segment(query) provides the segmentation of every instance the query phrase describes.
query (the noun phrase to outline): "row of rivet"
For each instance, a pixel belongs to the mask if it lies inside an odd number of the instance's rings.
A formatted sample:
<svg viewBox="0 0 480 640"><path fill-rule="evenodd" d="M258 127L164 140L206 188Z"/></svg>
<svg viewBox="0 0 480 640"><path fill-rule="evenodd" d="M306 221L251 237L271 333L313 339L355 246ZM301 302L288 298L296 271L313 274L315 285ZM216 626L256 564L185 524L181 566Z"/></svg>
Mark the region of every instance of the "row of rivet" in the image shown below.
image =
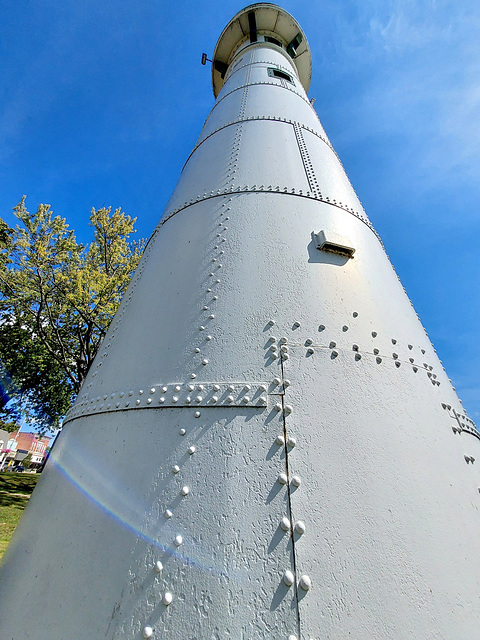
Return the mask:
<svg viewBox="0 0 480 640"><path fill-rule="evenodd" d="M299 538L305 534L306 530L306 525L302 520L298 520L293 524L288 517L284 516L281 520L279 526L283 532L288 533L296 534ZM296 447L297 443L296 438L292 436L285 437L282 433L275 438L275 443L280 447L286 447L285 452L286 456ZM308 575L302 574L298 582L298 587L306 592L310 590L312 586L312 581ZM285 586L290 587L295 584L295 578L292 570L286 570L283 575L282 580ZM290 483L290 491L293 491L301 486L302 481L300 475L292 475ZM283 410L284 417L290 415L293 410L292 406L287 404L283 408L281 403L275 405L274 409L279 412ZM287 485L289 480L286 472L280 472L277 478L277 482L281 485ZM287 337L281 337L280 343L284 348L287 344ZM290 385L289 380L283 380L284 388L287 389ZM272 335L268 341L277 341ZM273 326L275 321L269 321L268 325ZM275 384L281 381L277 378L273 381ZM292 540L294 544L296 540L293 536ZM296 636L288 636L291 638Z"/></svg>
<svg viewBox="0 0 480 640"><path fill-rule="evenodd" d="M464 413L460 413L453 408L450 404L444 403L442 401L441 405L443 409L448 411L451 418L455 419L457 424L452 427L452 431L459 434L463 432L467 433L476 437L480 440L480 433L477 428L475 423Z"/></svg>
<svg viewBox="0 0 480 640"><path fill-rule="evenodd" d="M86 393L81 396L66 416L64 422L78 417L103 412L140 408L189 407L196 405L200 407L229 406L253 407L263 409L267 406L269 385L265 384L239 382L225 383L200 382L195 384L173 383L151 387L148 394L143 389L124 391L116 391L93 398Z"/></svg>
<svg viewBox="0 0 480 640"><path fill-rule="evenodd" d="M235 120L228 121L203 137L200 137L181 169L183 170L196 150L207 140L217 133L228 127L254 121L267 121L291 124L295 127L296 126L301 130L306 130L324 142L333 152L338 160L338 157L328 138L323 136L314 129L301 122L288 118L270 115L260 115L247 117L243 116ZM244 108L239 112L244 114L245 109Z"/></svg>
<svg viewBox="0 0 480 640"><path fill-rule="evenodd" d="M168 606L172 603L173 599L172 593L167 591L162 595L162 602L164 606ZM163 564L159 559L153 563L153 569L156 574L161 574L163 570ZM148 625L143 628L143 638L151 638L154 631L151 626ZM183 545L184 540L182 535L176 534L173 543L177 548ZM182 486L180 493L182 497L187 497L190 493L190 488L187 486ZM173 511L167 508L164 512L165 519L169 519L173 517ZM192 445L187 448L188 455L193 455L196 451L196 447ZM179 465L174 465L171 471L175 474L179 474L180 469ZM179 431L180 436L186 436L186 428L181 428Z"/></svg>
<svg viewBox="0 0 480 640"><path fill-rule="evenodd" d="M298 123L294 123L293 125L298 147L299 149L310 190L314 195L316 197L322 197L309 154L308 149L303 136L302 130Z"/></svg>
<svg viewBox="0 0 480 640"><path fill-rule="evenodd" d="M218 97L207 119L208 120L222 101L236 92L243 89L247 86L249 87L254 86L261 86L268 85L273 86L284 89L291 92L295 94L299 97L311 107L310 102L306 96L289 84L288 86L284 87L282 85L275 82L265 81L259 81L257 82L251 82L234 88L220 97Z"/></svg>
<svg viewBox="0 0 480 640"><path fill-rule="evenodd" d="M217 197L222 197L226 195L236 195L250 193L278 193L302 197L334 206L347 212L353 215L364 223L375 235L383 248L383 244L380 237L367 217L361 213L335 199L331 199L327 196L316 197L309 192L303 193L303 189L298 189L278 186L268 185L268 187L255 185L251 186L245 185L235 187L231 186L226 189L219 189L204 193L191 199L180 206L172 210L164 215L155 229L152 236L156 235L164 224L173 217L190 206L209 199Z"/></svg>

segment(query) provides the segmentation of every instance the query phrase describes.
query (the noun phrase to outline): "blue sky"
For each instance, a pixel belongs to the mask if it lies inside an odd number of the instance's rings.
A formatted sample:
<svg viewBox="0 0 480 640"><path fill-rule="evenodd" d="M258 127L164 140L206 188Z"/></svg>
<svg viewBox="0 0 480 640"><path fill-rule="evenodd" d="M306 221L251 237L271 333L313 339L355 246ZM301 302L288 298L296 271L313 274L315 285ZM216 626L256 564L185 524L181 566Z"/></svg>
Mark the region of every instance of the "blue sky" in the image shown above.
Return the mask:
<svg viewBox="0 0 480 640"><path fill-rule="evenodd" d="M391 259L470 416L480 424L480 323L479 262L480 228L480 5L477 0L301 0L282 4L303 26L313 51L313 75L310 93L320 118L375 228L379 231ZM202 51L211 54L222 28L243 5L229 0L217 3L110 0L0 0L0 216L13 224L11 209L25 193L31 211L41 202L51 204L55 212L66 217L83 242L89 239L88 217L91 207L119 206L138 219L139 236L150 236L213 102L209 69L200 65Z"/></svg>

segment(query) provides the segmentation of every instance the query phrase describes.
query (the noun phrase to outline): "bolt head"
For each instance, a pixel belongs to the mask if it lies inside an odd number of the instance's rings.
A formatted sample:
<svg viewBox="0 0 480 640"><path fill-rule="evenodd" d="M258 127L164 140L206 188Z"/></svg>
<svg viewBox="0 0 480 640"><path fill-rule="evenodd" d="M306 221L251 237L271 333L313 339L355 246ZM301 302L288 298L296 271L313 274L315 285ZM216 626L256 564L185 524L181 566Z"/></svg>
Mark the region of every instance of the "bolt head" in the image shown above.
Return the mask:
<svg viewBox="0 0 480 640"><path fill-rule="evenodd" d="M278 435L275 441L277 445L281 446L284 445L285 441L284 436L280 434L281 435Z"/></svg>
<svg viewBox="0 0 480 640"><path fill-rule="evenodd" d="M302 535L305 533L306 529L305 523L302 521L297 521L294 526L295 530L298 534Z"/></svg>
<svg viewBox="0 0 480 640"><path fill-rule="evenodd" d="M310 577L307 575L302 575L299 581L299 585L303 590L307 591L311 588L312 584Z"/></svg>
<svg viewBox="0 0 480 640"><path fill-rule="evenodd" d="M283 577L283 581L286 586L292 586L294 582L294 576L292 572L288 570L284 573Z"/></svg>
<svg viewBox="0 0 480 640"><path fill-rule="evenodd" d="M283 517L280 523L280 526L283 531L285 531L285 532L290 530L290 521L287 517Z"/></svg>
<svg viewBox="0 0 480 640"><path fill-rule="evenodd" d="M301 484L301 479L300 477L295 475L295 476L292 477L292 485L296 487L299 487Z"/></svg>
<svg viewBox="0 0 480 640"><path fill-rule="evenodd" d="M293 437L289 437L287 440L287 445L292 448L296 446L296 439Z"/></svg>
<svg viewBox="0 0 480 640"><path fill-rule="evenodd" d="M287 475L284 473L280 473L278 476L277 480L279 484L283 485L287 484L288 480Z"/></svg>

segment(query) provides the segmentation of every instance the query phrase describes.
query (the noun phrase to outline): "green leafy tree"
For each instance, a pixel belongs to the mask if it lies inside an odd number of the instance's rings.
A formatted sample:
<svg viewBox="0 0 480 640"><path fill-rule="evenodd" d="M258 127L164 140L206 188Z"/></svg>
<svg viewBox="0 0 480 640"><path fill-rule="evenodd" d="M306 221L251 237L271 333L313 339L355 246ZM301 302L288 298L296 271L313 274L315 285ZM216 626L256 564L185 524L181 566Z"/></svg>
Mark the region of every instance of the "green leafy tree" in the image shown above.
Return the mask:
<svg viewBox="0 0 480 640"><path fill-rule="evenodd" d="M112 213L111 208L92 209L89 222L93 230L93 241L86 245L79 244L64 218L54 215L49 205L40 205L35 213L27 212L24 196L14 210L19 223L12 229L0 218L0 375L3 387L0 396L0 414L27 414L42 427L55 427L78 393L143 252L144 242L131 240L136 220L117 209Z"/></svg>

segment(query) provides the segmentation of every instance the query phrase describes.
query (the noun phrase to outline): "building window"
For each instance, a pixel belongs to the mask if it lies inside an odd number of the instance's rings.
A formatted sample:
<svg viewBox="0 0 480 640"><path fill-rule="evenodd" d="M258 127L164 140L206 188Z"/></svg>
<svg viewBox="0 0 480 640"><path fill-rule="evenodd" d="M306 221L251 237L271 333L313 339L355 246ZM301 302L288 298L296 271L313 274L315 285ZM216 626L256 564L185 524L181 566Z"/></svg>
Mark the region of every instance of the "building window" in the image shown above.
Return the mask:
<svg viewBox="0 0 480 640"><path fill-rule="evenodd" d="M285 80L294 85L294 82L292 76L291 76L287 73L279 69L275 68L268 68L268 75L271 77L277 78Z"/></svg>

